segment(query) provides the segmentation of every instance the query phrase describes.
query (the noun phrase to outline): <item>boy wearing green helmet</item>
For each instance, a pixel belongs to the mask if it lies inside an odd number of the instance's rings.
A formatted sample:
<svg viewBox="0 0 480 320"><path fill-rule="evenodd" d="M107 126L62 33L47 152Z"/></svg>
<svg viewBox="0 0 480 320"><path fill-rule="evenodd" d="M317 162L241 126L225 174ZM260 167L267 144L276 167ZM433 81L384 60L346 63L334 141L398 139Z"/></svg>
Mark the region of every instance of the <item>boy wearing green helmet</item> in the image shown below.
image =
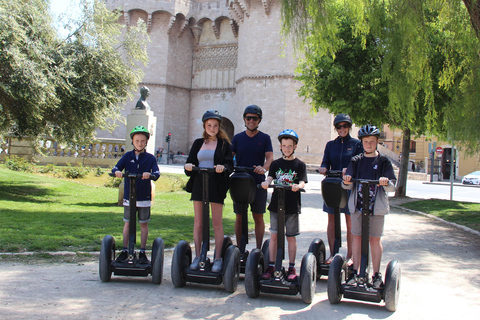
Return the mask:
<svg viewBox="0 0 480 320"><path fill-rule="evenodd" d="M150 220L151 194L152 190L150 179L156 180L160 177L160 172L155 157L151 154L146 152L146 146L150 136L149 131L143 126L136 126L130 133L134 150L125 153L112 170L116 177L122 177L122 171L135 174L142 174L142 179L139 179L136 184L138 217L141 228L141 244L139 256L139 263L147 263L149 262L145 252L148 235L148 223ZM128 242L130 214L129 207L129 189L130 191L129 179L124 179L124 195L123 199L124 211L123 250L116 260L121 263L128 258L128 250L127 246Z"/></svg>

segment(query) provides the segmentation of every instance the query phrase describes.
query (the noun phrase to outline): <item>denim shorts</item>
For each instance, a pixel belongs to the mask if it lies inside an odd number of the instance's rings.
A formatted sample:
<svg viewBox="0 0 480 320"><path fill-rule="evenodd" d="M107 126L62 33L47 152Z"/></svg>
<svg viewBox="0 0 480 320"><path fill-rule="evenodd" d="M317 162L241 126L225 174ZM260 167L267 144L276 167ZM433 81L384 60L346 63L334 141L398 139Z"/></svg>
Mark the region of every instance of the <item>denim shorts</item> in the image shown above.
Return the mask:
<svg viewBox="0 0 480 320"><path fill-rule="evenodd" d="M299 214L286 214L285 217L286 236L289 237L293 237L299 235ZM270 229L269 229L271 233L278 233L278 213L270 211Z"/></svg>
<svg viewBox="0 0 480 320"><path fill-rule="evenodd" d="M150 217L150 207L137 207L138 215L138 219L139 223L147 223L151 220ZM123 217L124 222L129 222L130 220L130 208L125 206L124 209L124 219Z"/></svg>

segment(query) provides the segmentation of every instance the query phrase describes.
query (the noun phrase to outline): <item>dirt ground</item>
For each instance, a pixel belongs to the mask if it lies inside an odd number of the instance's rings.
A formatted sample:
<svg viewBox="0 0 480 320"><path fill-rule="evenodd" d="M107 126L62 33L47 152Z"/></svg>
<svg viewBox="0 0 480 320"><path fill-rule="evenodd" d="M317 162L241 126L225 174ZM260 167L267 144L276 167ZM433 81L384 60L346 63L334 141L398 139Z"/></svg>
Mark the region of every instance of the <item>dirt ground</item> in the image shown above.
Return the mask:
<svg viewBox="0 0 480 320"><path fill-rule="evenodd" d="M170 279L172 251L166 251L163 282L160 286L151 283L151 277L141 278L113 276L110 282L102 283L99 278L97 261L78 261L76 257L65 258L75 262L66 263L59 260L53 262L0 260L0 319L126 319L130 318L153 319L373 319L472 319L480 308L480 236L428 217L393 207L392 213L386 218L385 233L383 238L384 254L382 261L382 271L391 259L399 260L402 268L400 298L397 311L393 313L386 310L383 302L379 304L344 299L337 305L330 304L327 295L327 282L325 276L317 281L315 297L310 305L305 304L299 296L286 296L261 293L260 298L252 299L246 295L242 276L236 292L232 294L227 293L222 285L214 286L187 283L184 288L175 288ZM297 268L312 239L318 237L326 241L327 216L321 209L322 205L319 185L309 184L303 198L303 208L301 216L301 234L298 238ZM345 233L341 253L346 251Z"/></svg>

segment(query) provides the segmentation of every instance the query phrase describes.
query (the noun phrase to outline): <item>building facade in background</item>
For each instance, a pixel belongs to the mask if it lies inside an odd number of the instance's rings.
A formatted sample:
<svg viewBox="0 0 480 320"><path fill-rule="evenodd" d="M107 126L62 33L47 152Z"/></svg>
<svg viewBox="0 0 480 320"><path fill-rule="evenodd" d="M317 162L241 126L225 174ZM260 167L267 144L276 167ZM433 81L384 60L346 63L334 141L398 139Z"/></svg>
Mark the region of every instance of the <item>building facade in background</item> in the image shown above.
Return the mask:
<svg viewBox="0 0 480 320"><path fill-rule="evenodd" d="M118 9L123 13L119 23L133 26L140 18L146 22L151 41L148 46L149 64L144 68L145 76L139 87L146 86L150 89L149 105L157 118L156 139L158 147L166 148L165 136L171 132L170 151L187 153L195 138L199 137L203 131L201 117L206 110L217 109L224 118L224 127L230 137L244 130L243 111L250 104L261 106L264 116L259 129L271 135L275 152L279 155L276 136L285 128L294 129L300 137L297 155L309 164L320 164L326 142L336 136L332 126L333 116L322 110L315 115L311 115L311 107L296 94L302 83L293 79L296 63L291 42L283 40L280 33L281 21L280 5L278 0L223 0L219 1L199 0L138 0L134 1L106 0L107 8ZM100 132L98 136L102 138L122 138L126 136L125 126L121 125L113 132ZM124 116L129 114L140 94L136 91L134 99L125 105Z"/></svg>

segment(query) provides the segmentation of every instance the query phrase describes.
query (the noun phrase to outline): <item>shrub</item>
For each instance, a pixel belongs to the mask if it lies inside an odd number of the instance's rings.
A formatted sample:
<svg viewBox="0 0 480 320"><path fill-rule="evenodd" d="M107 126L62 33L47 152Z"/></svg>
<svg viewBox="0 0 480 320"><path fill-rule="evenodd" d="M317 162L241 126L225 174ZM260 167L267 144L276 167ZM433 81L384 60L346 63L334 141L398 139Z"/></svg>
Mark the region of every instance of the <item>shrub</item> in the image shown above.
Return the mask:
<svg viewBox="0 0 480 320"><path fill-rule="evenodd" d="M104 185L105 187L118 188L121 183L122 183L123 179L124 178L120 178L112 177Z"/></svg>
<svg viewBox="0 0 480 320"><path fill-rule="evenodd" d="M6 158L5 164L7 168L14 171L18 171L33 172L35 171L35 167L32 163L28 161L23 158L15 156L12 156L7 159Z"/></svg>
<svg viewBox="0 0 480 320"><path fill-rule="evenodd" d="M46 164L48 165L39 168L38 171L41 173L53 173L55 175L57 174L57 170L55 165L53 164Z"/></svg>
<svg viewBox="0 0 480 320"><path fill-rule="evenodd" d="M89 172L89 168L85 167L80 163L75 166L71 166L71 164L67 163L67 167L63 170L66 177L72 179L85 178Z"/></svg>
<svg viewBox="0 0 480 320"><path fill-rule="evenodd" d="M93 167L94 175L97 177L99 177L103 175L104 173L103 169L97 166L98 167L94 168Z"/></svg>

